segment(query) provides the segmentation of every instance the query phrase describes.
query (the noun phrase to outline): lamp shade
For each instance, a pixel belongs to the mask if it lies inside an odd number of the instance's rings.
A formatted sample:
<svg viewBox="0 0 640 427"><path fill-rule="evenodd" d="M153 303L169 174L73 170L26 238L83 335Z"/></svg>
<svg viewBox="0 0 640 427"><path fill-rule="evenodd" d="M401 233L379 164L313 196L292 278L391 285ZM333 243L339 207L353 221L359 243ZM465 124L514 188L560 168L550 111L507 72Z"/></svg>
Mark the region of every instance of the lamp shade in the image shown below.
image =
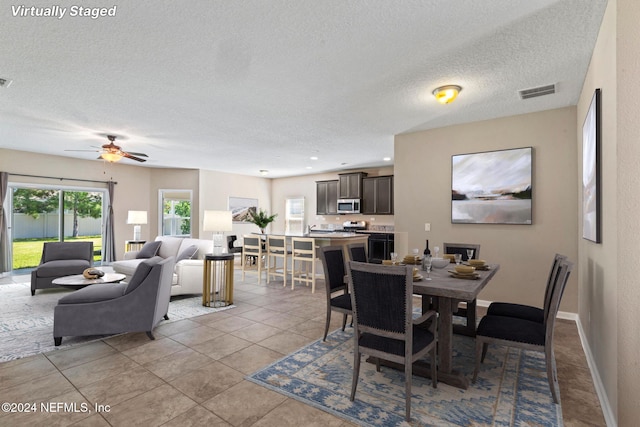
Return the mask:
<svg viewBox="0 0 640 427"><path fill-rule="evenodd" d="M141 224L147 224L147 211L128 211L127 224L132 224L136 225Z"/></svg>
<svg viewBox="0 0 640 427"><path fill-rule="evenodd" d="M232 231L232 211L204 211L203 230L206 231L213 231L215 232Z"/></svg>

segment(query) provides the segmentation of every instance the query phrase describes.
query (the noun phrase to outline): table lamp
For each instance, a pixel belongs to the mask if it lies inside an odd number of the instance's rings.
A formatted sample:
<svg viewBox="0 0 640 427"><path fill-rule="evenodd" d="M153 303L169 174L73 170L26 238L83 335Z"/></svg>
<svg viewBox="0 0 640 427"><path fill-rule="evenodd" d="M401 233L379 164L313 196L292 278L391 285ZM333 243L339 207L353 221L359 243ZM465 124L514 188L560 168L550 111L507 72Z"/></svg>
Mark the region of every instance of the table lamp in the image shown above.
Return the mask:
<svg viewBox="0 0 640 427"><path fill-rule="evenodd" d="M232 231L232 211L205 211L204 214L203 227L203 231L213 231L213 253L227 253L227 248L222 244L224 231Z"/></svg>
<svg viewBox="0 0 640 427"><path fill-rule="evenodd" d="M134 224L134 233L133 240L137 241L141 240L141 224L147 224L147 211L128 211L127 224Z"/></svg>

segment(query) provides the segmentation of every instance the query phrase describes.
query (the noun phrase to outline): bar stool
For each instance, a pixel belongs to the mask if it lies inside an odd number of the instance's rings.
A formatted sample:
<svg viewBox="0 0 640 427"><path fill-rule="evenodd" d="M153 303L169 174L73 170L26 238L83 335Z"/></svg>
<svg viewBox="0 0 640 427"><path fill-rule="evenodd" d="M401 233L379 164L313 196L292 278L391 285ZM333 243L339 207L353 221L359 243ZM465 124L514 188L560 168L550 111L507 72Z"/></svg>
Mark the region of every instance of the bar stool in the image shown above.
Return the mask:
<svg viewBox="0 0 640 427"><path fill-rule="evenodd" d="M258 282L260 285L262 277L263 259L262 242L260 236L250 235L245 235L243 236L242 269L242 280L245 280L245 272L249 271L250 272L257 271L258 277ZM255 264L247 262L248 258L255 258Z"/></svg>
<svg viewBox="0 0 640 427"><path fill-rule="evenodd" d="M283 278L283 287L286 287L287 283L287 276L289 272L287 268L288 264L288 252L286 244L286 238L283 236L267 236L267 284L270 284L270 279L274 276L279 276ZM282 267L280 270L278 259L282 260Z"/></svg>
<svg viewBox="0 0 640 427"><path fill-rule="evenodd" d="M308 286L310 282L312 286L312 293L315 293L316 259L315 238L309 238L295 237L291 239L292 247L292 289L294 289L296 280L301 282L305 282ZM298 263L298 269L296 269L296 260Z"/></svg>

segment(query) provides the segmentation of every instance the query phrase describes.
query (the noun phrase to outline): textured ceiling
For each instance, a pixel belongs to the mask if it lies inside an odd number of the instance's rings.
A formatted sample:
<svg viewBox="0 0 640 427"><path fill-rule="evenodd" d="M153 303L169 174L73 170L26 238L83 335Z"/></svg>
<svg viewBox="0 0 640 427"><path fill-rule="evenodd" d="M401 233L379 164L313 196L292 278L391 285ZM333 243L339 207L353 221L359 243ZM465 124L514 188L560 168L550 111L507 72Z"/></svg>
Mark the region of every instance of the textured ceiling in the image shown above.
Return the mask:
<svg viewBox="0 0 640 427"><path fill-rule="evenodd" d="M65 15L62 19L13 15L16 5L3 0L0 12L0 77L14 80L9 87L0 89L0 147L95 160L97 153L64 151L86 149L108 142L102 134L117 134L122 149L149 154L147 166L198 168L253 175L265 168L271 178L386 165L382 157L393 157L393 134L576 105L607 0L448 0L349 0L143 1L119 0L115 16L95 19ZM458 84L464 88L453 105L438 105L430 92L442 84ZM521 101L518 90L556 83L556 94ZM83 6L112 7L115 3L86 1ZM50 2L67 8L79 2Z"/></svg>

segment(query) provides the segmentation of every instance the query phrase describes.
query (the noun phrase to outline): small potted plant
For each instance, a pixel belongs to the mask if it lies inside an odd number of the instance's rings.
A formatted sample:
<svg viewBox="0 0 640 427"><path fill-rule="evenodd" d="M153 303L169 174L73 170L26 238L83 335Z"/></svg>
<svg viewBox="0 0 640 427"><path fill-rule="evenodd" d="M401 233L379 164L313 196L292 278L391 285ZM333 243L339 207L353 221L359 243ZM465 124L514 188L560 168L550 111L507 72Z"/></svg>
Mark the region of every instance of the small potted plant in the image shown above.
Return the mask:
<svg viewBox="0 0 640 427"><path fill-rule="evenodd" d="M251 210L249 212L249 217L248 222L252 223L256 225L260 228L262 234L265 234L265 229L270 223L274 221L278 214L268 215L265 210L260 209L257 213Z"/></svg>

